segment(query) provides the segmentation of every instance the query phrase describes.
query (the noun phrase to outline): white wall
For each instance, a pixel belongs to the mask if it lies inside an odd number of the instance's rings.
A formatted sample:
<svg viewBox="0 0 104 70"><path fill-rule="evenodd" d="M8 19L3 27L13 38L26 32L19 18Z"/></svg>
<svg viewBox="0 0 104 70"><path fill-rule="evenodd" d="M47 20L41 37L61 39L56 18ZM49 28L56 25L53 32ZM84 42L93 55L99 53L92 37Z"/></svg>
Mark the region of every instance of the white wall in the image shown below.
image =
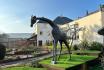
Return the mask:
<svg viewBox="0 0 104 70"><path fill-rule="evenodd" d="M42 44L45 45L46 44L46 40L52 41L52 34L51 33L52 29L49 24L43 23L38 23L37 26L37 46L39 44L38 41L41 40L42 40ZM40 33L40 32L42 32L41 36Z"/></svg>

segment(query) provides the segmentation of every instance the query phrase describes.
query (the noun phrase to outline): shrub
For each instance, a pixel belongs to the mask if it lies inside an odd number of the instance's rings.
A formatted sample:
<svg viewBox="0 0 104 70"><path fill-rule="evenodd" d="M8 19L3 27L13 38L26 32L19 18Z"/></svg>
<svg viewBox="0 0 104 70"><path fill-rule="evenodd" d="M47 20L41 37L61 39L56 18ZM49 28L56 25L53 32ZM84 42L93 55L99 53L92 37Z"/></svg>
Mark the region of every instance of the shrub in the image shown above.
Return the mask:
<svg viewBox="0 0 104 70"><path fill-rule="evenodd" d="M32 61L30 65L32 67L40 68L38 67L40 67L40 63L39 65L38 61Z"/></svg>
<svg viewBox="0 0 104 70"><path fill-rule="evenodd" d="M83 50L87 50L89 48L89 44L87 40L83 40L79 45L80 49Z"/></svg>
<svg viewBox="0 0 104 70"><path fill-rule="evenodd" d="M52 46L53 42L51 41L46 41L46 45L48 46Z"/></svg>
<svg viewBox="0 0 104 70"><path fill-rule="evenodd" d="M78 44L74 44L76 45L73 45L73 50L79 50L79 48Z"/></svg>
<svg viewBox="0 0 104 70"><path fill-rule="evenodd" d="M6 47L2 44L0 44L0 60L3 60L5 56L6 52Z"/></svg>
<svg viewBox="0 0 104 70"><path fill-rule="evenodd" d="M96 50L100 51L103 46L101 43L97 42L91 42L90 45L89 49L92 50Z"/></svg>

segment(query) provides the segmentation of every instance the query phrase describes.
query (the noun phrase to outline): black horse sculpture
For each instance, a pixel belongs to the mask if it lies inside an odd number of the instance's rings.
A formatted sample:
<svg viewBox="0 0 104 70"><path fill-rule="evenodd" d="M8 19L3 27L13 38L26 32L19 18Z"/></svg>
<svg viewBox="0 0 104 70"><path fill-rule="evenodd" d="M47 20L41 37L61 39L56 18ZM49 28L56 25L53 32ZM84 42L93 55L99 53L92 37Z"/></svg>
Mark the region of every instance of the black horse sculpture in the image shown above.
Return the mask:
<svg viewBox="0 0 104 70"><path fill-rule="evenodd" d="M54 39L54 43L52 44L54 44L53 49L53 64L56 64L57 58L57 51L56 53L57 49L57 44L59 40L60 44L61 48L62 47L62 43L64 43L66 46L68 50L68 52L70 55L70 60L71 58L71 48L70 48L68 43L67 40L68 37L66 35L66 33L65 33L59 29L60 28L49 19L42 17L31 16L31 27L33 27L33 25L37 22L35 21L40 20L48 22L48 23L52 28L52 35Z"/></svg>

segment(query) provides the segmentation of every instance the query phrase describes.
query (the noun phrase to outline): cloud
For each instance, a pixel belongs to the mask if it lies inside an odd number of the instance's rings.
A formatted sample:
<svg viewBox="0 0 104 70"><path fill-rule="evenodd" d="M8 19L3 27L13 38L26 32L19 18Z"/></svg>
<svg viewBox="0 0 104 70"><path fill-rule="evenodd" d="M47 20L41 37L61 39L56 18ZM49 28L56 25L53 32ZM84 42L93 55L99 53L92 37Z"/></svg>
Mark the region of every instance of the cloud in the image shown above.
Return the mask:
<svg viewBox="0 0 104 70"><path fill-rule="evenodd" d="M34 32L33 28L30 27L30 18L26 17L27 18L20 18L16 16L5 15L1 14L3 15L0 14L0 31L2 31L6 33L29 33Z"/></svg>

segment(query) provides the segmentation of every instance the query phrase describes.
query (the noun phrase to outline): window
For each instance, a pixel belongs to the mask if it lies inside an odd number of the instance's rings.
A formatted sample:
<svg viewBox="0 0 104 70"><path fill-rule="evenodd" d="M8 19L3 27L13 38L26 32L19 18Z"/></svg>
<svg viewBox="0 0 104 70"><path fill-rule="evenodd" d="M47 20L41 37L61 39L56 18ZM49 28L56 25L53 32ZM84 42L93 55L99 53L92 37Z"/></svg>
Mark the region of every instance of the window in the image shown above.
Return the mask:
<svg viewBox="0 0 104 70"><path fill-rule="evenodd" d="M40 40L38 42L40 47L41 45L42 47L42 40Z"/></svg>
<svg viewBox="0 0 104 70"><path fill-rule="evenodd" d="M40 31L40 35L42 35L42 31Z"/></svg>

